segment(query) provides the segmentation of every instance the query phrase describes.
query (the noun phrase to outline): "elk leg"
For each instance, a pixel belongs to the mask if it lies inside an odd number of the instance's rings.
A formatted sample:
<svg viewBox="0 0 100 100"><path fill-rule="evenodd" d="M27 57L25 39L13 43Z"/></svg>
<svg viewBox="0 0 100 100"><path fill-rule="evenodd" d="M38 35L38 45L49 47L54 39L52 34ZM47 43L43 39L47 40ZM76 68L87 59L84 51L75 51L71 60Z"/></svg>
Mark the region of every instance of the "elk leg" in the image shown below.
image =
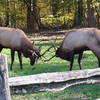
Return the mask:
<svg viewBox="0 0 100 100"><path fill-rule="evenodd" d="M11 48L11 63L10 70L12 70L12 66L14 61L15 50L12 50Z"/></svg>
<svg viewBox="0 0 100 100"><path fill-rule="evenodd" d="M97 58L98 60L98 67L100 67L100 45L95 45L97 44L93 45L93 48L92 46L88 47L94 54Z"/></svg>
<svg viewBox="0 0 100 100"><path fill-rule="evenodd" d="M74 61L74 51L72 51L70 55L70 70L71 72L72 68Z"/></svg>
<svg viewBox="0 0 100 100"><path fill-rule="evenodd" d="M98 62L98 67L100 67L100 58L98 57L97 56Z"/></svg>
<svg viewBox="0 0 100 100"><path fill-rule="evenodd" d="M0 52L1 52L3 48L0 44Z"/></svg>
<svg viewBox="0 0 100 100"><path fill-rule="evenodd" d="M95 55L97 57L98 63L98 67L100 67L100 51L98 52L96 51L92 51Z"/></svg>
<svg viewBox="0 0 100 100"><path fill-rule="evenodd" d="M20 64L20 69L23 69L22 64L22 56L20 51L16 51L18 52L18 56Z"/></svg>
<svg viewBox="0 0 100 100"><path fill-rule="evenodd" d="M81 66L81 61L83 53L84 52L81 52L79 53L78 62L80 69L82 69Z"/></svg>

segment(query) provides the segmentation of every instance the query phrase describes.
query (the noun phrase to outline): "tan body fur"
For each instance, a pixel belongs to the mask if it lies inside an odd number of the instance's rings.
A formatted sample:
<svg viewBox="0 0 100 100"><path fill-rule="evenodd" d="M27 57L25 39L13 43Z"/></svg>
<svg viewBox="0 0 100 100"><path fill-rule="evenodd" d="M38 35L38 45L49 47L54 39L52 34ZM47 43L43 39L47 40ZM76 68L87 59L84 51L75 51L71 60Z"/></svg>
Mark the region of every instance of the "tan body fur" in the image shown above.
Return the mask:
<svg viewBox="0 0 100 100"><path fill-rule="evenodd" d="M96 34L97 35L96 33L97 29L95 28L84 28L82 29L78 29L75 31L69 32L67 36L65 38L63 42L62 47L63 49L67 49L72 50L76 48L80 48L86 46L91 48L95 46L91 44L96 44L97 42ZM99 36L100 38L100 34L99 32Z"/></svg>
<svg viewBox="0 0 100 100"><path fill-rule="evenodd" d="M23 31L19 29L12 28L0 27L0 44L6 47L11 48L18 50L24 49L23 48L23 46L26 45L27 46L28 44L28 47L32 49L33 46L32 46L31 42L27 37ZM24 45L23 43L24 41Z"/></svg>

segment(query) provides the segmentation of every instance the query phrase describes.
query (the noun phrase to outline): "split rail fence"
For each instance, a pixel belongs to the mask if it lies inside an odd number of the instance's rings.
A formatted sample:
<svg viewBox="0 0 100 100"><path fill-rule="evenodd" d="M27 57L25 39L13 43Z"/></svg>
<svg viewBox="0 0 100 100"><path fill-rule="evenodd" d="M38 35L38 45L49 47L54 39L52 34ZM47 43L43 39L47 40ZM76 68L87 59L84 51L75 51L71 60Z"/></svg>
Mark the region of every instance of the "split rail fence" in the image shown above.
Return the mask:
<svg viewBox="0 0 100 100"><path fill-rule="evenodd" d="M11 100L11 98L10 94L14 94L29 93L43 91L57 91L62 90L66 88L74 85L83 84L89 84L100 83L100 68L92 69L81 70L71 71L61 72L45 73L33 75L24 76L14 77L8 78L8 71L7 60L7 56L5 55L0 54L0 100Z"/></svg>

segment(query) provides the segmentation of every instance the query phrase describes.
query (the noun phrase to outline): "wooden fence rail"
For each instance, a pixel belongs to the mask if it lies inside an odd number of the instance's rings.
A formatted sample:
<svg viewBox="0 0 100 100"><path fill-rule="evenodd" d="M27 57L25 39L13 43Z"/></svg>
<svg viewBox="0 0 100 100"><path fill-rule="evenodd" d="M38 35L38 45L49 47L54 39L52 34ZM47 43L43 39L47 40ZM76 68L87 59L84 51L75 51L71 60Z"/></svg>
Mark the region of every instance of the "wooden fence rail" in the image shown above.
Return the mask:
<svg viewBox="0 0 100 100"><path fill-rule="evenodd" d="M8 70L7 65L7 56L5 55L0 54L0 100L11 100L9 87L8 82L8 71L7 68Z"/></svg>
<svg viewBox="0 0 100 100"><path fill-rule="evenodd" d="M89 84L100 83L100 68L95 68L97 69L92 69L80 70L72 71L62 72L46 73L39 74L26 76L16 77L9 78L9 84L12 88L11 89L11 93L29 93L43 91L57 91L62 90L66 88L74 85L83 84Z"/></svg>

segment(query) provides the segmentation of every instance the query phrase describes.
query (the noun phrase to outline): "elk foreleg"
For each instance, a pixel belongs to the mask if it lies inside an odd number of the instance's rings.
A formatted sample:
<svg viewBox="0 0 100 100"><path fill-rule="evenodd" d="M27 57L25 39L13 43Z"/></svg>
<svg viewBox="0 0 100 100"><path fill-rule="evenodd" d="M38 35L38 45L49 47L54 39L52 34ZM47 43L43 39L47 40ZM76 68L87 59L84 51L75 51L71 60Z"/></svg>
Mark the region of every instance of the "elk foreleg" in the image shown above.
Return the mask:
<svg viewBox="0 0 100 100"><path fill-rule="evenodd" d="M18 57L20 64L20 69L23 69L22 64L22 56L20 51L16 51L18 52Z"/></svg>
<svg viewBox="0 0 100 100"><path fill-rule="evenodd" d="M12 70L12 66L14 61L15 50L11 49L11 63L10 70Z"/></svg>

